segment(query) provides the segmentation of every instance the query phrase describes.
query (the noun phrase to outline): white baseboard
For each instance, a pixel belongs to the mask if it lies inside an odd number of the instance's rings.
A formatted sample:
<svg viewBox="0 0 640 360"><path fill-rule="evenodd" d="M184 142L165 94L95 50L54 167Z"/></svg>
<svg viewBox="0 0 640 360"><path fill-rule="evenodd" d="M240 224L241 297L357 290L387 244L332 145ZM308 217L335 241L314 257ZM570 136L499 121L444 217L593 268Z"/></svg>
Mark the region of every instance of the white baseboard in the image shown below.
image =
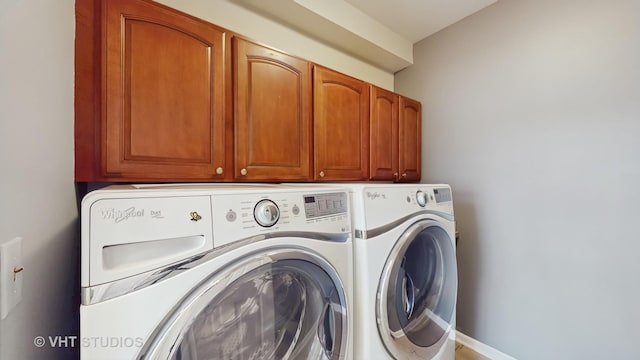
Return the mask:
<svg viewBox="0 0 640 360"><path fill-rule="evenodd" d="M466 335L456 330L456 341L467 347L471 349L477 353L482 355L493 360L516 360L515 358L500 351L489 346Z"/></svg>

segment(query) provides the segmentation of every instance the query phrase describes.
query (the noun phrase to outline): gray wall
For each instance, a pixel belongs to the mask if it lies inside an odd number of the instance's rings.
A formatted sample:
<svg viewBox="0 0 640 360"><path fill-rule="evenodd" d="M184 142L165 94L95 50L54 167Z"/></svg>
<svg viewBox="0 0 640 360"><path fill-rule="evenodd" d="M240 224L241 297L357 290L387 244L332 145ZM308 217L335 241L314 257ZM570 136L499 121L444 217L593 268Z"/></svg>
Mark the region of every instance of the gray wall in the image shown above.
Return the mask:
<svg viewBox="0 0 640 360"><path fill-rule="evenodd" d="M423 182L451 182L461 241L458 247L460 284L457 322L460 331L519 359L640 359L638 336L640 293L640 240L638 223L640 219L640 0L504 0L416 44L414 65L396 74L395 90L423 102Z"/></svg>
<svg viewBox="0 0 640 360"><path fill-rule="evenodd" d="M23 300L0 324L0 360L72 359L73 349L45 347L39 349L33 345L34 336L54 336L77 335L77 294L79 290L77 267L77 221L76 198L73 180L73 84L74 0L0 0L0 244L17 236L23 236L24 281Z"/></svg>

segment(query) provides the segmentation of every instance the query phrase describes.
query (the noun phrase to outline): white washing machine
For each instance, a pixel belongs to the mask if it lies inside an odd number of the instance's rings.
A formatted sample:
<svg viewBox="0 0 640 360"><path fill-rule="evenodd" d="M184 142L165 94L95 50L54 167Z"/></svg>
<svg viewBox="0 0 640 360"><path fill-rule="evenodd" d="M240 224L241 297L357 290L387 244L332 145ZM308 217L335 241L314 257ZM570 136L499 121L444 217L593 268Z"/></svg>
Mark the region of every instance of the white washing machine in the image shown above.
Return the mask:
<svg viewBox="0 0 640 360"><path fill-rule="evenodd" d="M352 281L353 277L351 224L348 193L343 188L311 187L194 185L120 185L94 191L83 197L81 213L81 269L82 303L80 307L80 352L82 360L117 359L352 359Z"/></svg>
<svg viewBox="0 0 640 360"><path fill-rule="evenodd" d="M457 271L455 241L455 227L451 188L446 185L399 184L361 184L349 186L353 208L355 276L355 341L354 355L356 359L396 359L400 360L427 359L454 359L455 314L457 291Z"/></svg>

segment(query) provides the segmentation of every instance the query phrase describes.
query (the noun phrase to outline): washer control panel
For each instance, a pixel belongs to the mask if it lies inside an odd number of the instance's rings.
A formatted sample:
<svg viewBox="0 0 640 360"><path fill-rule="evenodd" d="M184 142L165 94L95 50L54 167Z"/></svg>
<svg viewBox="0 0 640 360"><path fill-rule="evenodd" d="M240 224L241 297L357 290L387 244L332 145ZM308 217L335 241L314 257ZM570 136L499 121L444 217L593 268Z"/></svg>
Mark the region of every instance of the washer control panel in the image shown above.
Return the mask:
<svg viewBox="0 0 640 360"><path fill-rule="evenodd" d="M240 194L216 194L211 196L211 208L213 221L214 245L218 247L241 239L253 237L262 234L279 232L283 231L292 233L305 232L310 232L339 234L350 233L351 227L349 207L349 194L345 191L306 191L302 190L293 192L273 191L266 193Z"/></svg>
<svg viewBox="0 0 640 360"><path fill-rule="evenodd" d="M348 204L347 198L347 194L343 192L337 193L328 193L309 195L304 195L304 203L306 218L309 219L323 217L338 214L346 213Z"/></svg>

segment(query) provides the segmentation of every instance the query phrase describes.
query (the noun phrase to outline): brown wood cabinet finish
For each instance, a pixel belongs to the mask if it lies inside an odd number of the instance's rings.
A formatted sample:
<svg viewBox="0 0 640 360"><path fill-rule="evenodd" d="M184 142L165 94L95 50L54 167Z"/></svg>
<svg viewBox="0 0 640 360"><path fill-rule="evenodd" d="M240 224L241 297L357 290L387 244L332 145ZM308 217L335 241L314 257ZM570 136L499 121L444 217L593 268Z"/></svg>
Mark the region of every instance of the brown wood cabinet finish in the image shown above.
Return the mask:
<svg viewBox="0 0 640 360"><path fill-rule="evenodd" d="M421 104L418 102L372 85L371 90L371 127L370 180L386 180L406 182L420 180L421 172Z"/></svg>
<svg viewBox="0 0 640 360"><path fill-rule="evenodd" d="M399 102L400 106L399 127L399 181L419 181L421 176L421 103L401 96Z"/></svg>
<svg viewBox="0 0 640 360"><path fill-rule="evenodd" d="M100 83L100 53L101 34L96 24L100 24L101 2L94 0L76 0L76 15L75 20L76 36L75 40L74 109L74 141L75 163L75 180L79 182L86 181L97 181L99 177L100 151L99 153L100 137L101 90Z"/></svg>
<svg viewBox="0 0 640 360"><path fill-rule="evenodd" d="M393 92L385 90L375 86L371 86L371 103L370 146L371 150L370 155L370 180L397 180L399 175L398 170L398 162L399 158L398 151L399 103L399 96Z"/></svg>
<svg viewBox="0 0 640 360"><path fill-rule="evenodd" d="M311 63L236 37L233 41L234 56L235 120L235 157L234 176L236 180L310 180L312 167L312 102Z"/></svg>
<svg viewBox="0 0 640 360"><path fill-rule="evenodd" d="M315 167L314 176L315 180L366 180L369 176L369 106L370 85L362 81L316 65L314 71L314 141Z"/></svg>
<svg viewBox="0 0 640 360"><path fill-rule="evenodd" d="M94 127L98 144L95 150L99 168L81 175L79 181L166 180L221 179L225 170L224 55L224 30L164 6L145 0L104 0L98 8L102 14L94 16L101 27L93 28L102 40L94 65L101 69L96 93L100 94L100 127ZM76 113L76 129L96 119L83 118ZM78 6L82 7L90 1L80 0Z"/></svg>
<svg viewBox="0 0 640 360"><path fill-rule="evenodd" d="M75 82L75 182L270 181L358 181L369 180L419 181L420 177L420 103L335 71L246 40L229 31L151 0L76 0Z"/></svg>

